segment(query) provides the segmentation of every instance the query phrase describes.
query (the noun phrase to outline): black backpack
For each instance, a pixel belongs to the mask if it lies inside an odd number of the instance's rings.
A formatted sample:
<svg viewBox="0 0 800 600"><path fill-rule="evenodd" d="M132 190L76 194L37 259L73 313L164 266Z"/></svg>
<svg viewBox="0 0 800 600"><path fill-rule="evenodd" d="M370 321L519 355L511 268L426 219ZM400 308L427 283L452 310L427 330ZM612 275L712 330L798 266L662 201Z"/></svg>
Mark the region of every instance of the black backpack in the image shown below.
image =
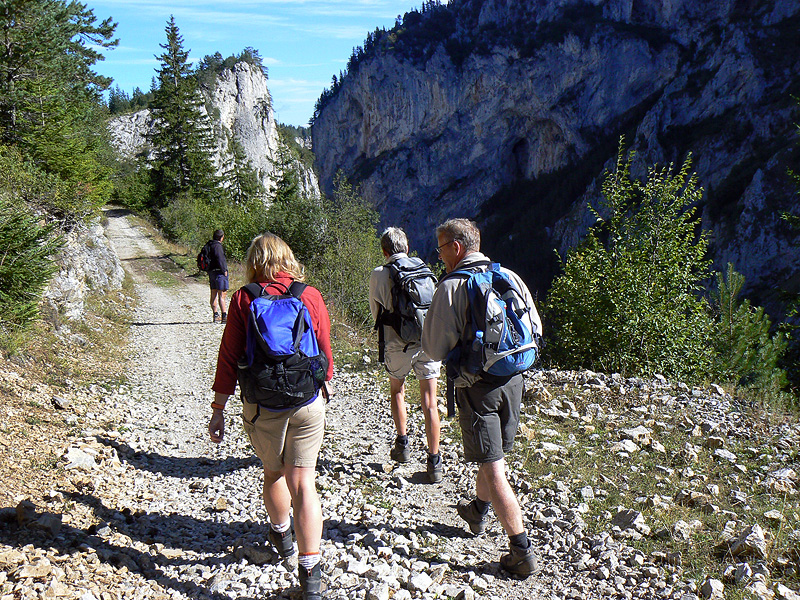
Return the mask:
<svg viewBox="0 0 800 600"><path fill-rule="evenodd" d="M324 383L328 367L327 357L319 348L309 311L300 298L307 285L296 280L288 288L278 283L287 290L282 294L268 294L257 282L242 287L251 297L246 333L246 352L238 362L238 381L246 401L274 411L284 410L305 404L316 396Z"/></svg>
<svg viewBox="0 0 800 600"><path fill-rule="evenodd" d="M437 279L426 263L417 257L401 257L386 266L390 273L392 281L392 311L380 307L375 327L379 332L379 361L383 363L385 345L383 325L391 326L406 344L406 348L411 344L420 341L425 317L435 291Z"/></svg>
<svg viewBox="0 0 800 600"><path fill-rule="evenodd" d="M197 266L198 270L203 271L209 271L211 264L211 247L212 241L208 241L203 247L197 256Z"/></svg>

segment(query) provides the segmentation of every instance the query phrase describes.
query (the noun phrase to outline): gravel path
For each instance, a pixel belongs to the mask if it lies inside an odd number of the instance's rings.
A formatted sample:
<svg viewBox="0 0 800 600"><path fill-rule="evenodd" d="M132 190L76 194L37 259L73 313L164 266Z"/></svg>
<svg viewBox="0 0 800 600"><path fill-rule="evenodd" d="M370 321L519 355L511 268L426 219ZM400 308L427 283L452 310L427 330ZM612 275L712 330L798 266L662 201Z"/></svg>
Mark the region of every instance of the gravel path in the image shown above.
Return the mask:
<svg viewBox="0 0 800 600"><path fill-rule="evenodd" d="M138 301L130 344L130 387L120 399L128 412L113 443L126 470L103 503L127 517L124 532L128 537L171 549L166 560L154 561L153 572L173 597L291 597L299 592L293 570L288 572L265 544L266 516L260 496L261 469L240 426L240 408L235 400L228 403L226 440L219 447L209 441L206 431L214 366L222 327L211 323L206 281L183 276L177 285L152 284L147 273L159 269L159 250L122 216L111 216L107 230L122 262L135 279ZM538 577L521 583L499 574L497 560L507 541L496 520L482 538L472 538L460 523L452 506L472 489L474 474L459 460L460 447L452 442L444 446L445 478L440 485L426 483L423 425L418 407L412 407L410 419L415 460L398 468L387 458L393 431L381 371L338 371L334 382L339 393L329 402L325 441L318 468L325 524L322 552L330 598L453 597L477 592L488 597L550 597Z"/></svg>
<svg viewBox="0 0 800 600"><path fill-rule="evenodd" d="M522 581L505 576L497 562L508 541L493 516L484 535L472 537L455 514L455 502L474 493L474 469L463 463L454 421L443 419L444 480L430 485L425 475L424 430L418 405L409 407L412 462L398 467L388 459L393 433L384 372L356 353L349 366L337 355L336 395L328 403L326 435L317 470L325 522L322 544L324 577L329 599L399 600L470 599L553 600L587 598L696 600L714 596L717 584L684 577L680 552L650 552L631 547L645 536L668 540L690 525L679 520L671 531L651 533L640 511L618 508L602 517L609 527L596 527L587 503L627 484L625 474L616 483L601 472L638 473L630 454L640 452L677 466L657 466L657 493L633 499L634 506L655 502L667 507L705 494L678 491L669 478L680 465L692 463L722 429L733 439L750 439L755 430L720 387L708 392L657 379L648 382L590 373L538 372L529 376L520 434L528 438L538 465L563 465L578 455L594 456L571 432L594 430L594 422L608 429L609 454L597 454L595 480L544 475L539 483L525 480L520 464L513 464L510 480L519 496L527 529L540 559L541 573ZM218 446L208 440L212 379L222 327L212 323L206 281L178 271L146 235L120 213L110 210L107 233L134 282L137 301L128 348L127 383L103 396L102 414L82 414L80 423L92 423L66 451L53 491L29 504L0 510L0 600L73 597L82 600L300 598L295 565L283 564L265 541L268 526L261 498L262 470L242 430L239 402L228 402L226 440ZM800 439L800 429L787 422L775 426L776 451L769 476L786 478L772 483L794 492L796 459L789 451ZM669 457L652 431L685 430L687 442ZM754 574L753 591L761 599L798 600L798 594L778 585L769 590ZM689 467L681 469L681 487L711 489ZM747 519L722 510L720 518L725 527L748 525ZM552 442L556 422L571 427L560 445ZM718 470L734 455L715 445ZM746 468L724 467L735 487ZM610 395L626 399L618 408L599 405ZM585 395L577 406L565 395L570 389ZM736 565L734 573L746 573L749 566Z"/></svg>

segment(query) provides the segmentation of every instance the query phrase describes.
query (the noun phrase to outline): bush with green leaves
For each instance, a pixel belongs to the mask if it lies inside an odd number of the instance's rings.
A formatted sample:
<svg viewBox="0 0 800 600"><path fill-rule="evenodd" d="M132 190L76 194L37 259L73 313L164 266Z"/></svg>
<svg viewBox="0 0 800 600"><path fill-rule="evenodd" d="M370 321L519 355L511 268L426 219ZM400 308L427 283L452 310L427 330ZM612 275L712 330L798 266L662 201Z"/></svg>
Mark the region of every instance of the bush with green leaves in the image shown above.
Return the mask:
<svg viewBox="0 0 800 600"><path fill-rule="evenodd" d="M620 149L615 169L605 175L599 207L589 207L598 220L581 244L568 252L563 274L556 278L548 296L544 311L549 324L549 356L561 367L588 368L631 375L662 374L690 381L699 381L708 377L773 395L786 381L778 365L787 345L782 335L771 333L771 324L764 311L739 298L745 279L729 265L726 274L718 273L710 303L705 298L702 283L711 278L710 261L706 258L707 240L694 211L703 194L694 174L690 174L691 160L688 156L679 170L652 166L643 180L631 176L632 155Z"/></svg>
<svg viewBox="0 0 800 600"><path fill-rule="evenodd" d="M322 293L325 300L359 325L364 325L371 321L368 297L368 283L370 271L384 262L376 230L379 219L378 213L359 195L358 190L339 172L334 181L334 195L325 205L326 226L322 243L322 252L309 262L310 280Z"/></svg>
<svg viewBox="0 0 800 600"><path fill-rule="evenodd" d="M695 380L709 373L713 358L710 342L713 326L704 301L698 296L702 281L709 276L706 234L699 231L694 207L703 194L694 174L690 174L691 158L687 158L680 169L651 167L643 181L631 176L631 155L620 148L615 169L605 175L599 207L589 207L598 220L582 243L570 251L563 266L565 272L556 278L546 301L551 333L550 352L557 363L566 367L584 367L626 374L661 374Z"/></svg>

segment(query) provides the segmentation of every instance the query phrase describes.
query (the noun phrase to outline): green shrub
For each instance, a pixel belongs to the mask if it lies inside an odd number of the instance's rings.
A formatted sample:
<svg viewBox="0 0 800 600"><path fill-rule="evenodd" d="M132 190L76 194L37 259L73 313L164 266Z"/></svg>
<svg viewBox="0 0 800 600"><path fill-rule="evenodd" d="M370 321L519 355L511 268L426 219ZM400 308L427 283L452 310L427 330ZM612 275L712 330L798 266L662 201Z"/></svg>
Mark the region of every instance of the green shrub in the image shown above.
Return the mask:
<svg viewBox="0 0 800 600"><path fill-rule="evenodd" d="M370 272L384 261L376 230L379 218L378 213L362 199L355 188L340 173L335 177L333 198L326 203L326 227L323 240L322 252L309 262L311 282L319 289L325 299L357 324L363 325L371 321L368 299L368 283Z"/></svg>
<svg viewBox="0 0 800 600"><path fill-rule="evenodd" d="M598 219L582 243L570 251L563 266L565 272L555 280L547 300L547 313L551 322L551 353L558 363L567 367L586 367L627 374L646 374L657 373L688 379L703 378L710 370L712 358L710 343L712 324L704 303L697 295L702 281L709 275L709 262L705 257L707 243L705 233L698 233L694 206L703 196L695 177L689 173L691 162L688 157L679 171L673 173L671 168L651 167L643 181L632 178L630 171L632 155L626 155L621 146L614 171L606 174L599 208L589 207Z"/></svg>

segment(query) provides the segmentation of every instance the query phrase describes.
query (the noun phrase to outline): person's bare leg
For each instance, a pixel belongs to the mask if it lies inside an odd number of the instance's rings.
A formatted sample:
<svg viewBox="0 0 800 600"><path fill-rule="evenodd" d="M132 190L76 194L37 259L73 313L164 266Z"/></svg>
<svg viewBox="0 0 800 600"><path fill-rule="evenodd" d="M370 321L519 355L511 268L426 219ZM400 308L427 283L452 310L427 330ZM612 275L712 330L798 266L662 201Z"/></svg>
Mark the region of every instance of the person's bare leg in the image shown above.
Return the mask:
<svg viewBox="0 0 800 600"><path fill-rule="evenodd" d="M520 505L506 477L505 460L501 459L490 463L482 463L479 467L476 482L476 492L479 499L486 502L490 501L495 512L507 535L511 536L523 533L524 529Z"/></svg>
<svg viewBox="0 0 800 600"><path fill-rule="evenodd" d="M220 308L220 313L227 313L226 303L227 301L227 291L220 290L218 296L218 300Z"/></svg>
<svg viewBox="0 0 800 600"><path fill-rule="evenodd" d="M404 384L404 380L396 379L390 376L389 378L390 384L390 398L392 417L394 421L396 429L398 435L403 436L407 435L407 413L405 401Z"/></svg>
<svg viewBox="0 0 800 600"><path fill-rule="evenodd" d="M421 402L425 423L426 436L428 447L428 452L435 455L439 453L440 431L440 418L438 408L438 403L436 394L437 382L436 378L420 380L420 392Z"/></svg>
<svg viewBox="0 0 800 600"><path fill-rule="evenodd" d="M283 525L289 521L289 512L292 502L290 491L287 485L287 481L282 472L269 471L265 469L264 474L263 497L264 504L271 523L275 525Z"/></svg>
<svg viewBox="0 0 800 600"><path fill-rule="evenodd" d="M322 516L321 505L315 484L316 468L306 467L286 466L284 470L286 483L291 497L294 510L294 522L298 548L300 554L310 554L319 553L322 530Z"/></svg>

